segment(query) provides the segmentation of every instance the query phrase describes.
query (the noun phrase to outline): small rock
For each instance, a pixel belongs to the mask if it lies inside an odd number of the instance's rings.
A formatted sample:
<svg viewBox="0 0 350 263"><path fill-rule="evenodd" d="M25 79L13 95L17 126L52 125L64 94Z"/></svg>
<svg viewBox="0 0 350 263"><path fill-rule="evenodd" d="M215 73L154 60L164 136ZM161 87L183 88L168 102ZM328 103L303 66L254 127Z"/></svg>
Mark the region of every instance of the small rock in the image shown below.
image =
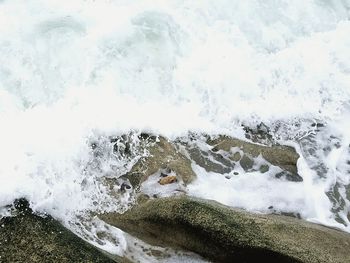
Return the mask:
<svg viewBox="0 0 350 263"><path fill-rule="evenodd" d="M176 176L168 176L166 177L162 177L158 182L159 184L164 185L173 183L177 181Z"/></svg>
<svg viewBox="0 0 350 263"><path fill-rule="evenodd" d="M161 172L160 177L167 177L168 175L169 174L162 173Z"/></svg>
<svg viewBox="0 0 350 263"><path fill-rule="evenodd" d="M132 189L131 188L131 186L125 183L122 183L120 188L122 192L126 190Z"/></svg>
<svg viewBox="0 0 350 263"><path fill-rule="evenodd" d="M218 152L220 150L218 148L214 147L210 150L212 150L212 152Z"/></svg>
<svg viewBox="0 0 350 263"><path fill-rule="evenodd" d="M314 123L310 126L315 127L324 127L324 124L320 123Z"/></svg>
<svg viewBox="0 0 350 263"><path fill-rule="evenodd" d="M259 169L259 170L261 173L265 173L269 171L269 166L267 165L261 165Z"/></svg>
<svg viewBox="0 0 350 263"><path fill-rule="evenodd" d="M231 160L235 161L233 162L238 162L241 158L241 154L238 152L237 152L232 155L234 156L231 156Z"/></svg>
<svg viewBox="0 0 350 263"><path fill-rule="evenodd" d="M246 171L250 171L248 170L252 169L253 165L254 165L254 161L246 155L244 155L240 161L240 164L242 168Z"/></svg>
<svg viewBox="0 0 350 263"><path fill-rule="evenodd" d="M296 182L302 182L303 180L303 179L300 175L296 174L293 174L287 171L283 171L278 173L274 176L279 179L282 178L289 181Z"/></svg>

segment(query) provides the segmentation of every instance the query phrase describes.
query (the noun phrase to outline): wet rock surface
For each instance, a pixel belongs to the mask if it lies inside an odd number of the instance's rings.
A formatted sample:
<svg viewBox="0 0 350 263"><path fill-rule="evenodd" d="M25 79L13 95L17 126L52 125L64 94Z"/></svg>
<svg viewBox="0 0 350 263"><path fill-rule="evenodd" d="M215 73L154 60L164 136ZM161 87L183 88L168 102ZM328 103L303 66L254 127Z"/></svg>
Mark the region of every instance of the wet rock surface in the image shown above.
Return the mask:
<svg viewBox="0 0 350 263"><path fill-rule="evenodd" d="M155 142L155 143L147 148L149 152L148 156L141 158L125 176L130 180L134 187L138 186L150 176L160 171L165 170L173 171L186 185L191 182L197 177L191 167L191 161L179 151L176 147L176 145L165 138L159 137Z"/></svg>
<svg viewBox="0 0 350 263"><path fill-rule="evenodd" d="M234 138L226 136L219 136L214 139L208 139L207 143L213 147L212 150L216 152L221 151L231 153L230 158L232 160L240 163L240 164L244 170L248 171L253 168L254 163L253 159L261 156L268 162L273 165L281 168L285 173L287 180L294 181L302 181L302 178L298 175L296 166L299 155L295 150L295 149L289 146L283 146L279 145L267 146L259 144L244 141ZM282 175L278 176L281 177Z"/></svg>
<svg viewBox="0 0 350 263"><path fill-rule="evenodd" d="M15 206L17 215L13 217L8 217L0 219L0 262L4 263L11 262L70 262L81 262L102 263L117 262L109 258L94 247L87 243L65 228L58 222L49 216L44 218L33 214L26 200L23 199L16 201Z"/></svg>
<svg viewBox="0 0 350 263"><path fill-rule="evenodd" d="M212 172L222 174L234 173L236 168L249 172L259 171L265 174L269 169L270 165L276 166L279 170L275 173L275 177L291 181L300 182L304 179L298 175L296 164L299 157L294 148L287 146L273 145L275 146L267 146L255 143L252 143L226 136L219 136L213 139L205 135L192 135L190 140L183 140L182 138L172 141L166 138L159 136L143 135L140 139L146 141L142 147L149 153L138 160L131 170L121 177L127 179L131 184L133 188L137 188L152 175L158 173L168 174L172 171L177 177L178 181L186 185L195 180L196 176L191 166L193 162L203 168L208 172Z"/></svg>
<svg viewBox="0 0 350 263"><path fill-rule="evenodd" d="M191 159L195 161L198 165L202 167L208 172L212 172L224 174L225 173L229 173L234 168L235 164L231 161L223 156L223 155L213 152L200 150L199 148L195 147L188 147L187 150Z"/></svg>
<svg viewBox="0 0 350 263"><path fill-rule="evenodd" d="M310 223L290 217L300 217L300 215L275 210L273 206L269 207L270 212L282 215L258 215L227 207L216 202L188 197L186 195L186 186L196 179L196 173L191 169L194 163L208 172L223 174L227 180L244 172L260 172L262 177L266 173L280 179L296 182L303 181L297 172L296 164L299 156L292 147L276 145L268 146L248 142L225 136L219 136L212 139L208 136L199 136L185 142L179 140L171 141L163 137L142 134L132 140L127 135L112 139L113 151L127 161L133 160L135 153L144 153L132 167L129 172L120 177L111 177L105 182L120 195L136 194L136 205L124 214L113 213L99 215L101 219L152 245L194 252L214 262L259 262L263 261L274 262L350 262L350 254L347 249L350 245L350 234ZM45 218L32 214L25 199L16 203L17 216L0 219L0 262L126 262L117 256L112 259L70 232L49 216ZM150 256L162 258L168 253L160 254L151 247L149 252ZM96 143L92 148L97 156L104 148ZM154 193L144 190L157 188Z"/></svg>
<svg viewBox="0 0 350 263"><path fill-rule="evenodd" d="M149 200L123 214L116 214L112 213L100 215L100 218L153 245L168 246L189 250L199 254L216 262L323 262L331 263L350 262L350 254L349 250L350 240L350 235L341 231L310 223L290 217L274 215L261 215L248 213L244 211L230 208L213 201L204 200L182 196Z"/></svg>

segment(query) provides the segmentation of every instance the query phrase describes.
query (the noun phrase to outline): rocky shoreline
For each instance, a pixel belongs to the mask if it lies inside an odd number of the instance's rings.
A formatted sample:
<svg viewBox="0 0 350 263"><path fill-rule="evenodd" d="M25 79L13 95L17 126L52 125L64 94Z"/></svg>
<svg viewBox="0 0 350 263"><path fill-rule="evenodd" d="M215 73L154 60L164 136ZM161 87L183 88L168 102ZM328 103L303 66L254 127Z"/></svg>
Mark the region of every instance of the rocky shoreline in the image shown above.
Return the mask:
<svg viewBox="0 0 350 263"><path fill-rule="evenodd" d="M212 138L204 136L199 142L194 138L171 141L163 137L140 134L141 145L149 152L136 162L130 171L119 177L122 181L118 194L129 191L134 193L137 201L132 208L123 214L113 213L98 214L98 217L107 223L115 226L149 244L161 247L167 247L193 252L212 262L293 262L315 263L320 262L340 263L350 262L350 234L334 229L314 224L288 216L255 214L229 207L213 201L186 196L186 187L196 180L196 174L192 168L193 162L209 172L221 174L231 173L234 175L237 168L241 171L265 173L272 169L274 178L297 183L303 180L298 173L296 165L299 156L292 147L277 145L264 145L240 140L226 136L219 136ZM110 257L79 238L49 216L43 217L32 213L26 200L22 199L15 202L16 216L2 218L0 224L0 262L133 262L131 258ZM132 154L127 136L112 139L111 143L115 144L113 148L124 156ZM146 187L147 182L149 187L169 187L169 191L164 195L148 193ZM114 188L114 179L103 182ZM97 151L99 146L94 144L91 151Z"/></svg>

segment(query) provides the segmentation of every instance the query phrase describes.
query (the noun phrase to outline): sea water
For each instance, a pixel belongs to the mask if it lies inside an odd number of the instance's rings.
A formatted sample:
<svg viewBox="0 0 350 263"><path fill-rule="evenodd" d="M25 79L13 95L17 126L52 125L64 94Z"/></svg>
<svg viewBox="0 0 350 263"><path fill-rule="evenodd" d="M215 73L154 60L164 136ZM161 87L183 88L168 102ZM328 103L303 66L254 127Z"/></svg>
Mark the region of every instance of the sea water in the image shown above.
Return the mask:
<svg viewBox="0 0 350 263"><path fill-rule="evenodd" d="M0 6L0 203L2 214L6 215L6 205L21 197L27 198L36 212L49 214L89 241L113 253L123 255L126 245L120 230L110 228L95 218L85 222L86 212L126 211L133 202L132 192L115 197L103 182L103 177L121 176L145 153L135 151L130 159L112 154L113 150L108 141L110 137L131 133L149 132L173 139L189 133L224 134L243 138L242 125L253 128L262 123L268 127L273 137L280 143L294 146L301 156L298 162L298 173L304 178L301 184L273 179L254 173L241 174L228 182L223 176L207 172L193 164L198 180L188 187L189 194L217 200L225 204L265 213L271 205L278 211L297 213L304 219L340 228L350 233L349 210L350 154L350 1L346 0L254 0L250 1L228 0L208 1L158 0L85 0L66 1L46 0L1 0ZM112 237L107 240L98 240L98 229L108 231ZM97 160L91 146L93 142L98 142L100 146ZM136 137L132 140L135 147L140 143Z"/></svg>

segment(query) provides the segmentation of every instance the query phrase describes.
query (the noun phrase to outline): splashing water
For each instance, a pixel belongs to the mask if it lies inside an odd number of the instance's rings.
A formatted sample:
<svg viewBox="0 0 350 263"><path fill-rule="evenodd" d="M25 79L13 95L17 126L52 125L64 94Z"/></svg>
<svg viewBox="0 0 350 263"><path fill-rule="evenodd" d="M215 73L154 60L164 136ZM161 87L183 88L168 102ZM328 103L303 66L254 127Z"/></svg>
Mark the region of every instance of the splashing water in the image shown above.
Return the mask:
<svg viewBox="0 0 350 263"><path fill-rule="evenodd" d="M147 152L139 151L137 136L132 137L133 155L127 158L114 151L108 140L122 134L149 132L173 138L186 135L189 131L210 134L226 134L242 138L242 125L253 127L262 122L269 127L274 137L282 143L295 146L301 156L298 163L298 171L305 181L298 186L287 184L279 185L252 174L237 179L230 185L225 185L223 196L205 186L194 185L197 192L228 204L262 212L267 203L274 203L278 209L300 213L306 219L341 228L350 233L349 211L350 205L350 23L350 1L297 0L292 2L281 0L234 1L230 0L208 1L126 1L120 0L86 1L78 0L73 2L32 0L24 2L17 0L2 0L0 5L0 137L2 141L0 149L0 206L6 206L18 197L26 197L35 211L51 214L73 230L93 242L91 227L77 227L78 218L86 216L86 211L125 211L133 202L132 192L116 196L105 182L105 178L117 179ZM222 182L207 175L207 180L214 180L219 186ZM94 149L93 142L99 142L100 148ZM194 166L199 175L205 173Z"/></svg>

